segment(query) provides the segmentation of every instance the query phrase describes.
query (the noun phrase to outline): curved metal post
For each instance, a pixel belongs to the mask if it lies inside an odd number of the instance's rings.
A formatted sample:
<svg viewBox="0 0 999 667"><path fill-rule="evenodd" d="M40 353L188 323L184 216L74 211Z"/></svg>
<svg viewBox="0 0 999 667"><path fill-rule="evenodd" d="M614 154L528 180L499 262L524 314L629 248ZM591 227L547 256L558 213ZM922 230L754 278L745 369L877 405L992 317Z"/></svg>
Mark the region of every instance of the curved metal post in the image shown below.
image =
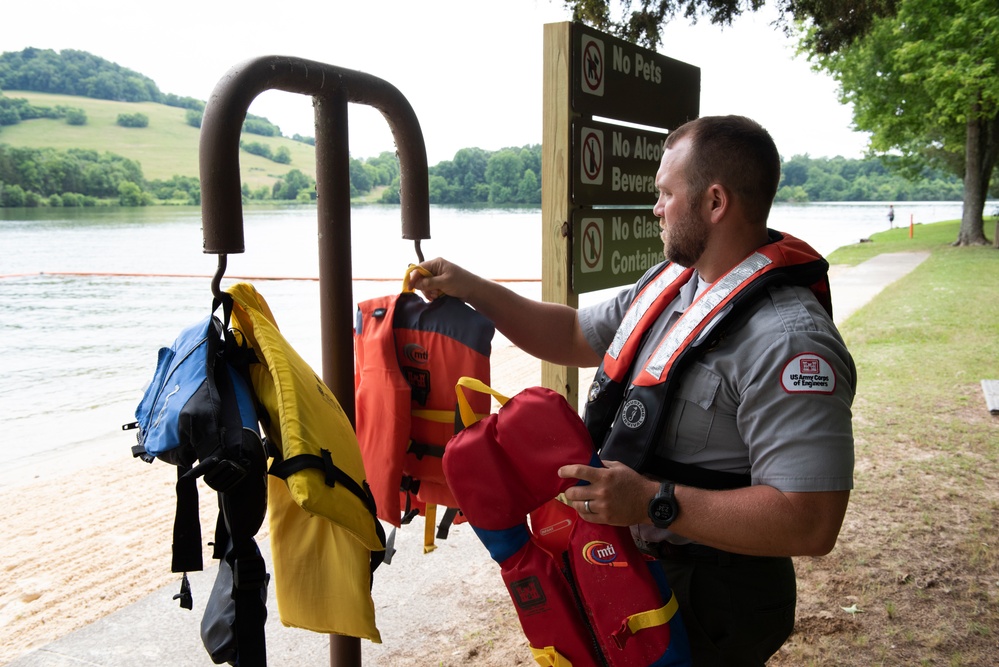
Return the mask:
<svg viewBox="0 0 999 667"><path fill-rule="evenodd" d="M239 171L239 135L250 103L262 92L273 89L323 98L337 90L348 102L372 106L381 112L391 129L400 159L401 174L402 238L414 240L429 238L428 164L422 132L412 107L397 89L386 81L365 73L298 58L283 56L266 56L246 61L231 68L215 87L203 115L199 152L202 198L204 253L243 253L241 185Z"/></svg>
<svg viewBox="0 0 999 667"><path fill-rule="evenodd" d="M386 118L396 143L401 167L402 238L417 241L430 237L429 222L428 164L422 132L412 107L393 85L367 74L302 59L280 56L267 56L247 61L234 67L217 83L203 115L199 152L201 182L204 252L223 255L244 252L239 146L240 131L250 104L262 91L275 89L312 96L315 110L319 244L320 310L322 334L323 378L341 404L352 424L354 420L352 277L347 106L350 102L374 106ZM358 638L330 635L330 665L343 667L360 666L362 657Z"/></svg>

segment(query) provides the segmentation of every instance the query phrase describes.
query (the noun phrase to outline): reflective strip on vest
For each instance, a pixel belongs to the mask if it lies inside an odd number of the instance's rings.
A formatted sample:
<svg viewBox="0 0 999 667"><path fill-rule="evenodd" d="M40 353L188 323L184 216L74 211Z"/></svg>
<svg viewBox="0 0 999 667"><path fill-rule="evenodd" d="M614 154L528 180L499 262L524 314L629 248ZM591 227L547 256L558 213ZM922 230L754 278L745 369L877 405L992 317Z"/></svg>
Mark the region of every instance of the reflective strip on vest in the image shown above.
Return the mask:
<svg viewBox="0 0 999 667"><path fill-rule="evenodd" d="M617 359L626 342L634 331L645 314L663 292L687 269L675 263L670 263L635 300L622 321L606 354L612 358Z"/></svg>
<svg viewBox="0 0 999 667"><path fill-rule="evenodd" d="M753 254L716 282L698 299L692 304L669 331L651 357L644 370L658 380L662 380L662 375L673 357L683 346L684 341L694 332L699 329L709 315L727 298L744 284L750 281L760 271L772 263L771 259L758 252Z"/></svg>

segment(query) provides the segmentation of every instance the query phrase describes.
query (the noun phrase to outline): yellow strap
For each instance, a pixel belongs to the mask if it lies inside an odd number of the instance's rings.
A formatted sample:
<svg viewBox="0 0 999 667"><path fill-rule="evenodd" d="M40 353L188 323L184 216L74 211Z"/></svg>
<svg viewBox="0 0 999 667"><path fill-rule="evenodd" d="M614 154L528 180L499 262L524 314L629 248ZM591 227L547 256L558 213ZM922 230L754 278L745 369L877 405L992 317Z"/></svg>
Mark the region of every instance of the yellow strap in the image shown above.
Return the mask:
<svg viewBox="0 0 999 667"><path fill-rule="evenodd" d="M678 610L678 602L674 593L669 602L664 606L658 609L639 613L628 617L627 626L631 633L634 634L642 630L661 625L667 624L672 618Z"/></svg>
<svg viewBox="0 0 999 667"><path fill-rule="evenodd" d="M454 415L453 411L437 410L431 410L411 410L411 416L429 421L441 423L454 423Z"/></svg>
<svg viewBox="0 0 999 667"><path fill-rule="evenodd" d="M458 381L455 387L458 403L459 411L463 424L467 427L476 422L479 418L473 411L462 389L463 387L473 391L490 394L502 405L506 404L509 398L501 394L488 386L480 380L466 376L462 376Z"/></svg>
<svg viewBox="0 0 999 667"><path fill-rule="evenodd" d="M436 504L431 503L427 503L425 507L424 549L424 554L427 554L436 549L434 541L436 520Z"/></svg>
<svg viewBox="0 0 999 667"><path fill-rule="evenodd" d="M433 275L429 270L419 265L413 264L409 264L404 275L402 290L403 293L410 293L414 291L410 285L410 279L411 273L415 270L425 277L429 277Z"/></svg>
<svg viewBox="0 0 999 667"><path fill-rule="evenodd" d="M535 661L542 667L572 667L571 662L563 656L552 646L548 646L541 649L530 647Z"/></svg>

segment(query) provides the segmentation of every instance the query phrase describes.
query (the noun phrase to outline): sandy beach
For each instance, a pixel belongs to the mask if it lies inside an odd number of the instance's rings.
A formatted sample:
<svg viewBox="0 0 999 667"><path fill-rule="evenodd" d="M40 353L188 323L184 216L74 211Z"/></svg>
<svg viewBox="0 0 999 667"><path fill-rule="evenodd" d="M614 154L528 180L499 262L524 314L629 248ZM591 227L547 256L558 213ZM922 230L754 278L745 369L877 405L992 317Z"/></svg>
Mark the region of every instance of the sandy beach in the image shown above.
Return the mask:
<svg viewBox="0 0 999 667"><path fill-rule="evenodd" d="M129 456L134 434L123 432L77 448L67 460L40 460L36 466L0 474L0 529L5 537L0 546L4 577L0 593L0 666L92 623L165 587L177 587L180 576L170 572L171 534L175 503L176 468L158 461L149 466ZM422 555L422 522L418 521L398 533L396 561L376 572L373 595L382 645L361 641L366 661L373 664L418 665L435 655L447 656L469 637L495 641L497 631L511 636L508 665L530 657L498 571L467 525L455 527L452 536L429 555ZM493 387L508 394L540 382L540 364L510 346L493 350ZM204 541L213 534L216 515L213 492L201 485L201 510ZM327 651L328 636L296 630L322 654ZM436 603L427 615L411 613L422 600ZM164 623L177 609L176 603L163 605ZM267 522L258 534L258 543L266 550ZM268 624L278 624L277 606L270 606ZM209 548L205 546L205 568L214 570ZM194 594L208 596L210 581ZM203 664L212 664L206 653Z"/></svg>

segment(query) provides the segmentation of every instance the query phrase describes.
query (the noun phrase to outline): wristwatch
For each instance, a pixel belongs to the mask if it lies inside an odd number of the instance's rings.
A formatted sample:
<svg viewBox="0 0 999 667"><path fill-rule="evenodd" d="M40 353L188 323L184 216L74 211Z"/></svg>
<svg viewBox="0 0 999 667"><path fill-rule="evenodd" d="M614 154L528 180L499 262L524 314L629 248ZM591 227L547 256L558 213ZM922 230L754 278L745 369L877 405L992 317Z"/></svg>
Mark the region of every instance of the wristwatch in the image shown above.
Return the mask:
<svg viewBox="0 0 999 667"><path fill-rule="evenodd" d="M648 514L655 526L659 528L668 528L678 516L679 509L674 494L674 484L669 481L663 481L657 494L650 500L648 508Z"/></svg>

